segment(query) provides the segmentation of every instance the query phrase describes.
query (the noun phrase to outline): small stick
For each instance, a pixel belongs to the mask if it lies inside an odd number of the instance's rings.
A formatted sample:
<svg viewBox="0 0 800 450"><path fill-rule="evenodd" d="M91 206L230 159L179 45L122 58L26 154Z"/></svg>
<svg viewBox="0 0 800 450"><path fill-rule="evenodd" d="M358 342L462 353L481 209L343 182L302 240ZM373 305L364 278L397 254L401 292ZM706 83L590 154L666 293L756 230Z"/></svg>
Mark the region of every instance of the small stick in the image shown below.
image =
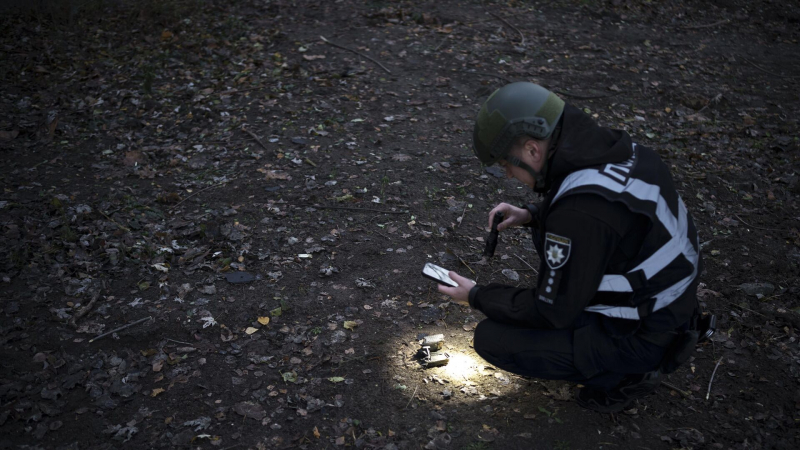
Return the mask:
<svg viewBox="0 0 800 450"><path fill-rule="evenodd" d="M477 276L477 274L475 272L460 256L456 255L460 262L470 270L473 275L473 276Z"/></svg>
<svg viewBox="0 0 800 450"><path fill-rule="evenodd" d="M718 361L712 373L711 378L709 382L706 398L707 401L709 398L713 380L716 372L723 358L721 357Z"/></svg>
<svg viewBox="0 0 800 450"><path fill-rule="evenodd" d="M419 386L419 384L417 384L417 385L414 392L411 397L411 398L407 404L404 408L405 409L410 405L413 400L414 396L415 397L417 390Z"/></svg>
<svg viewBox="0 0 800 450"><path fill-rule="evenodd" d="M116 225L122 230L126 232L132 231L128 228L120 224L111 218L104 212L98 207L96 206L97 211L107 219Z"/></svg>
<svg viewBox="0 0 800 450"><path fill-rule="evenodd" d="M192 346L195 345L187 342L185 342L176 340L168 338L166 338L166 340L172 342L187 345Z"/></svg>
<svg viewBox="0 0 800 450"><path fill-rule="evenodd" d="M265 145L256 134L250 131L249 129L243 128L243 132L244 131L250 135L263 149L268 150L268 149Z"/></svg>
<svg viewBox="0 0 800 450"><path fill-rule="evenodd" d="M793 76L789 76L777 74L767 70L758 65L754 62L748 59L743 57L742 59L744 60L758 69L768 74L782 78L794 79L799 77Z"/></svg>
<svg viewBox="0 0 800 450"><path fill-rule="evenodd" d="M489 14L501 21L506 25L518 32L521 38L520 46L524 46L525 40L523 33L516 27L500 16L493 13L489 12Z"/></svg>
<svg viewBox="0 0 800 450"><path fill-rule="evenodd" d="M352 52L369 60L381 67L385 71L390 74L392 72L376 60L370 57L355 50L340 45L328 40L323 35L319 37L326 43L335 47Z"/></svg>
<svg viewBox="0 0 800 450"><path fill-rule="evenodd" d="M315 208L320 209L334 209L351 210L365 212L376 212L386 214L406 214L408 211L389 211L374 209L366 208L344 207L331 206L317 205L297 205L300 206L306 206Z"/></svg>
<svg viewBox="0 0 800 450"><path fill-rule="evenodd" d="M434 52L438 52L439 50L445 42L449 39L451 35L446 35L445 37L440 43L434 50Z"/></svg>
<svg viewBox="0 0 800 450"><path fill-rule="evenodd" d="M192 194L179 202L173 206L167 211L171 212L178 206L189 199L203 192L212 188L218 187L228 183L236 180L236 178L232 179L221 182L214 185L208 186Z"/></svg>
<svg viewBox="0 0 800 450"><path fill-rule="evenodd" d="M755 226L749 224L742 219L739 215L735 214L734 214L742 223L751 228L768 231L787 231L787 230L771 228L767 228Z"/></svg>
<svg viewBox="0 0 800 450"><path fill-rule="evenodd" d="M709 28L728 23L730 20L728 19L724 19L710 24L698 25L683 26L679 28L688 29L696 29Z"/></svg>
<svg viewBox="0 0 800 450"><path fill-rule="evenodd" d="M464 209L463 209L461 217L460 215L460 220L457 221L456 228L463 222L463 217L464 217L467 206L467 203L465 203Z"/></svg>
<svg viewBox="0 0 800 450"><path fill-rule="evenodd" d="M515 254L514 256L521 260L524 263L532 270L538 275L538 270L532 267L529 263L519 256Z"/></svg>
<svg viewBox="0 0 800 450"><path fill-rule="evenodd" d="M109 335L128 328L138 324L152 319L152 315L147 317L143 318L136 321L112 330L97 336L94 338L89 340L88 342L91 343L99 339Z"/></svg>
<svg viewBox="0 0 800 450"><path fill-rule="evenodd" d="M606 95L592 96L575 95L565 91L554 91L561 95L579 100L588 100L608 98L625 93L627 91L622 91L615 93Z"/></svg>
<svg viewBox="0 0 800 450"><path fill-rule="evenodd" d="M76 321L81 318L87 314L92 308L94 304L99 297L100 291L98 290L93 296L89 303L76 313L69 322L69 325L74 328L78 327Z"/></svg>
<svg viewBox="0 0 800 450"><path fill-rule="evenodd" d="M314 167L317 167L317 164L312 161L308 158L305 158L304 161L305 162L310 165Z"/></svg>
<svg viewBox="0 0 800 450"><path fill-rule="evenodd" d="M687 391L682 390L664 381L662 381L661 384L662 384L676 391L677 391L686 397L689 397L691 394Z"/></svg>

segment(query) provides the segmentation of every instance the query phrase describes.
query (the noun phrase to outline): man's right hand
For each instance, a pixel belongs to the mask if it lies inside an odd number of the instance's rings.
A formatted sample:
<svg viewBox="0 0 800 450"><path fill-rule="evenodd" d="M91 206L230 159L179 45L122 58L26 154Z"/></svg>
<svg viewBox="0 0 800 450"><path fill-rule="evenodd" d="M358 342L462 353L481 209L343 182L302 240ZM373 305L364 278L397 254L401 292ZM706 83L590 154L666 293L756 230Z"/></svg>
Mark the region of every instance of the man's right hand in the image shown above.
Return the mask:
<svg viewBox="0 0 800 450"><path fill-rule="evenodd" d="M501 203L492 209L489 214L489 228L491 228L494 215L498 212L504 212L504 219L497 227L498 231L502 231L508 228L526 224L532 220L532 216L528 210L505 203Z"/></svg>

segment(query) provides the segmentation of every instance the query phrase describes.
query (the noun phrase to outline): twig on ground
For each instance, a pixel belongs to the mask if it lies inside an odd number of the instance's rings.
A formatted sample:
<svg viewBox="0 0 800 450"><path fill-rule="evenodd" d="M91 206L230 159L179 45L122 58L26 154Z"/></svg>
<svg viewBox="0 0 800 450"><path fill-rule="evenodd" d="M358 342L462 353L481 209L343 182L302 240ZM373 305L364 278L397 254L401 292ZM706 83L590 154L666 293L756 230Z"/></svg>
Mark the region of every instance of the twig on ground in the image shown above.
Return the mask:
<svg viewBox="0 0 800 450"><path fill-rule="evenodd" d="M254 133L248 129L244 128L242 129L251 136L264 150L268 150L268 149L258 136Z"/></svg>
<svg viewBox="0 0 800 450"><path fill-rule="evenodd" d="M691 395L690 392L682 390L664 381L660 382L669 388L674 390L677 391L683 395L683 396L688 397Z"/></svg>
<svg viewBox="0 0 800 450"><path fill-rule="evenodd" d="M326 43L332 46L345 50L349 51L369 60L381 67L385 71L391 75L392 72L376 60L368 56L357 51L330 41L323 36L319 37Z"/></svg>
<svg viewBox="0 0 800 450"><path fill-rule="evenodd" d="M417 384L417 385L414 392L411 397L411 398L407 404L404 408L405 409L410 405L413 400L413 399L415 396L419 386L419 384Z"/></svg>
<svg viewBox="0 0 800 450"><path fill-rule="evenodd" d="M477 274L475 272L460 256L456 255L456 256L462 264L468 268L473 275L473 276L477 276Z"/></svg>
<svg viewBox="0 0 800 450"><path fill-rule="evenodd" d="M591 96L587 96L572 94L568 92L564 91L556 90L556 93L567 97L579 100L588 100L608 98L616 96L628 92L626 91L622 91L610 94L605 95Z"/></svg>
<svg viewBox="0 0 800 450"><path fill-rule="evenodd" d="M524 46L525 40L523 33L516 27L502 17L496 14L489 12L490 15L503 22L503 23L511 28L517 32L520 36L521 37L520 46Z"/></svg>
<svg viewBox="0 0 800 450"><path fill-rule="evenodd" d="M239 89L231 89L224 91L222 91L217 93L213 93L210 95L228 95L233 94L250 91L264 88L264 86L259 86L255 87Z"/></svg>
<svg viewBox="0 0 800 450"><path fill-rule="evenodd" d="M721 357L718 361L712 373L709 383L706 398L706 400L708 400L710 396L711 389L715 374L723 358Z"/></svg>
<svg viewBox="0 0 800 450"><path fill-rule="evenodd" d="M192 346L195 345L187 342L186 342L175 340L170 338L166 338L166 340L172 342L180 344L188 345Z"/></svg>
<svg viewBox="0 0 800 450"><path fill-rule="evenodd" d="M767 317L763 314L758 312L743 306L731 302L730 304L737 307L742 309L753 313L759 315L763 317Z"/></svg>
<svg viewBox="0 0 800 450"><path fill-rule="evenodd" d="M783 229L770 228L760 227L751 225L744 221L738 214L734 214L743 224L751 228L768 231L788 231Z"/></svg>
<svg viewBox="0 0 800 450"><path fill-rule="evenodd" d="M122 230L126 232L132 231L128 228L120 224L110 217L97 206L95 204L95 207L99 213L105 217L106 219L110 221L116 225Z"/></svg>
<svg viewBox="0 0 800 450"><path fill-rule="evenodd" d="M538 270L532 267L529 263L519 256L515 254L514 256L521 260L524 263L532 270L534 271L534 273L538 275Z"/></svg>
<svg viewBox="0 0 800 450"><path fill-rule="evenodd" d="M92 308L94 304L100 295L100 290L95 292L92 298L87 305L81 308L81 310L76 313L69 322L69 325L74 328L77 328L77 320L81 318L87 314Z"/></svg>
<svg viewBox="0 0 800 450"><path fill-rule="evenodd" d="M454 227L456 228L462 223L465 212L467 207L467 203L465 203L464 208L462 212L462 214L457 222L456 226Z"/></svg>
<svg viewBox="0 0 800 450"><path fill-rule="evenodd" d="M758 65L754 62L746 58L742 57L742 59L751 65L760 70L768 74L781 78L791 79L795 79L799 77L796 76L791 76L778 74L767 70Z"/></svg>
<svg viewBox="0 0 800 450"><path fill-rule="evenodd" d="M305 162L313 167L317 168L317 164L312 161L308 158L304 158L304 162Z"/></svg>
<svg viewBox="0 0 800 450"><path fill-rule="evenodd" d="M171 212L180 205L189 199L207 190L217 187L221 186L228 183L236 180L236 178L227 180L221 182L204 188L198 191L193 193L187 197L171 207L167 212Z"/></svg>
<svg viewBox="0 0 800 450"><path fill-rule="evenodd" d="M439 50L445 42L449 39L451 35L446 35L445 37L434 50L434 52L438 52Z"/></svg>
<svg viewBox="0 0 800 450"><path fill-rule="evenodd" d="M389 211L367 208L345 207L332 206L318 205L314 205L300 204L296 206L304 206L311 207L319 209L334 209L351 210L363 212L376 212L386 214L406 214L408 211Z"/></svg>
<svg viewBox="0 0 800 450"><path fill-rule="evenodd" d="M509 83L510 83L514 82L512 80L502 75L498 74L482 72L466 71L468 70L459 69L458 72L482 76L493 77L503 80Z"/></svg>
<svg viewBox="0 0 800 450"><path fill-rule="evenodd" d="M147 317L143 318L136 321L123 326L119 327L90 339L88 342L91 343L97 340L109 335L123 330L138 324L152 319L152 315Z"/></svg>
<svg viewBox="0 0 800 450"><path fill-rule="evenodd" d="M680 28L685 29L699 29L715 27L716 26L726 24L730 22L730 19L724 19L719 21L708 24L698 25L681 26Z"/></svg>

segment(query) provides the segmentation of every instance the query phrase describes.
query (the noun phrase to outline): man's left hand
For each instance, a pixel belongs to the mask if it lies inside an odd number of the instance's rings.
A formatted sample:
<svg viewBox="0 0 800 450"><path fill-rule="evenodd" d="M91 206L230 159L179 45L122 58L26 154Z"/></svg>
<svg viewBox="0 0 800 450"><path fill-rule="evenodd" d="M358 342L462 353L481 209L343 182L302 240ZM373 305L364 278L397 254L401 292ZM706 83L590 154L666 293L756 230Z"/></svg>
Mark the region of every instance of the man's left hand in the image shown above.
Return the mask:
<svg viewBox="0 0 800 450"><path fill-rule="evenodd" d="M455 272L451 271L448 274L450 278L459 285L456 287L450 287L440 284L438 286L438 291L451 297L451 301L464 306L469 306L469 292L476 283L471 280L461 276Z"/></svg>

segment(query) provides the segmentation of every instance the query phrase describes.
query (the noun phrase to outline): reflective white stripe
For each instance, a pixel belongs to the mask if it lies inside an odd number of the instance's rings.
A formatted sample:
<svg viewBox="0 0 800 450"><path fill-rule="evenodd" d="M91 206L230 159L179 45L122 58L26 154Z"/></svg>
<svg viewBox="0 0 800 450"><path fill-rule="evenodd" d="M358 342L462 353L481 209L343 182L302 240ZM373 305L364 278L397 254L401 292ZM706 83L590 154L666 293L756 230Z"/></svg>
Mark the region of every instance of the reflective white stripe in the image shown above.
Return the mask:
<svg viewBox="0 0 800 450"><path fill-rule="evenodd" d="M678 218L673 214L660 191L660 187L635 178L629 178L625 185L614 181L596 169L586 169L571 173L561 185L551 204L555 202L568 191L582 186L595 185L619 194L625 192L640 200L656 203L656 216L671 236L671 239L630 272L642 270L648 280L665 268L681 254L693 265L692 274L653 296L656 300L653 311L664 308L685 292L696 276L699 255L688 236L688 212L682 199L678 196ZM585 309L612 317L639 319L637 308L596 305ZM633 292L629 282L621 275L605 275L601 281L598 291L622 292ZM635 316L628 310L635 310Z"/></svg>
<svg viewBox="0 0 800 450"><path fill-rule="evenodd" d="M604 275L601 281L600 285L597 290L605 292L632 292L632 288L627 278L622 275Z"/></svg>
<svg viewBox="0 0 800 450"><path fill-rule="evenodd" d="M640 318L637 308L629 307L612 306L604 305L593 305L585 308L585 311L600 313L609 317L626 319L639 320Z"/></svg>

